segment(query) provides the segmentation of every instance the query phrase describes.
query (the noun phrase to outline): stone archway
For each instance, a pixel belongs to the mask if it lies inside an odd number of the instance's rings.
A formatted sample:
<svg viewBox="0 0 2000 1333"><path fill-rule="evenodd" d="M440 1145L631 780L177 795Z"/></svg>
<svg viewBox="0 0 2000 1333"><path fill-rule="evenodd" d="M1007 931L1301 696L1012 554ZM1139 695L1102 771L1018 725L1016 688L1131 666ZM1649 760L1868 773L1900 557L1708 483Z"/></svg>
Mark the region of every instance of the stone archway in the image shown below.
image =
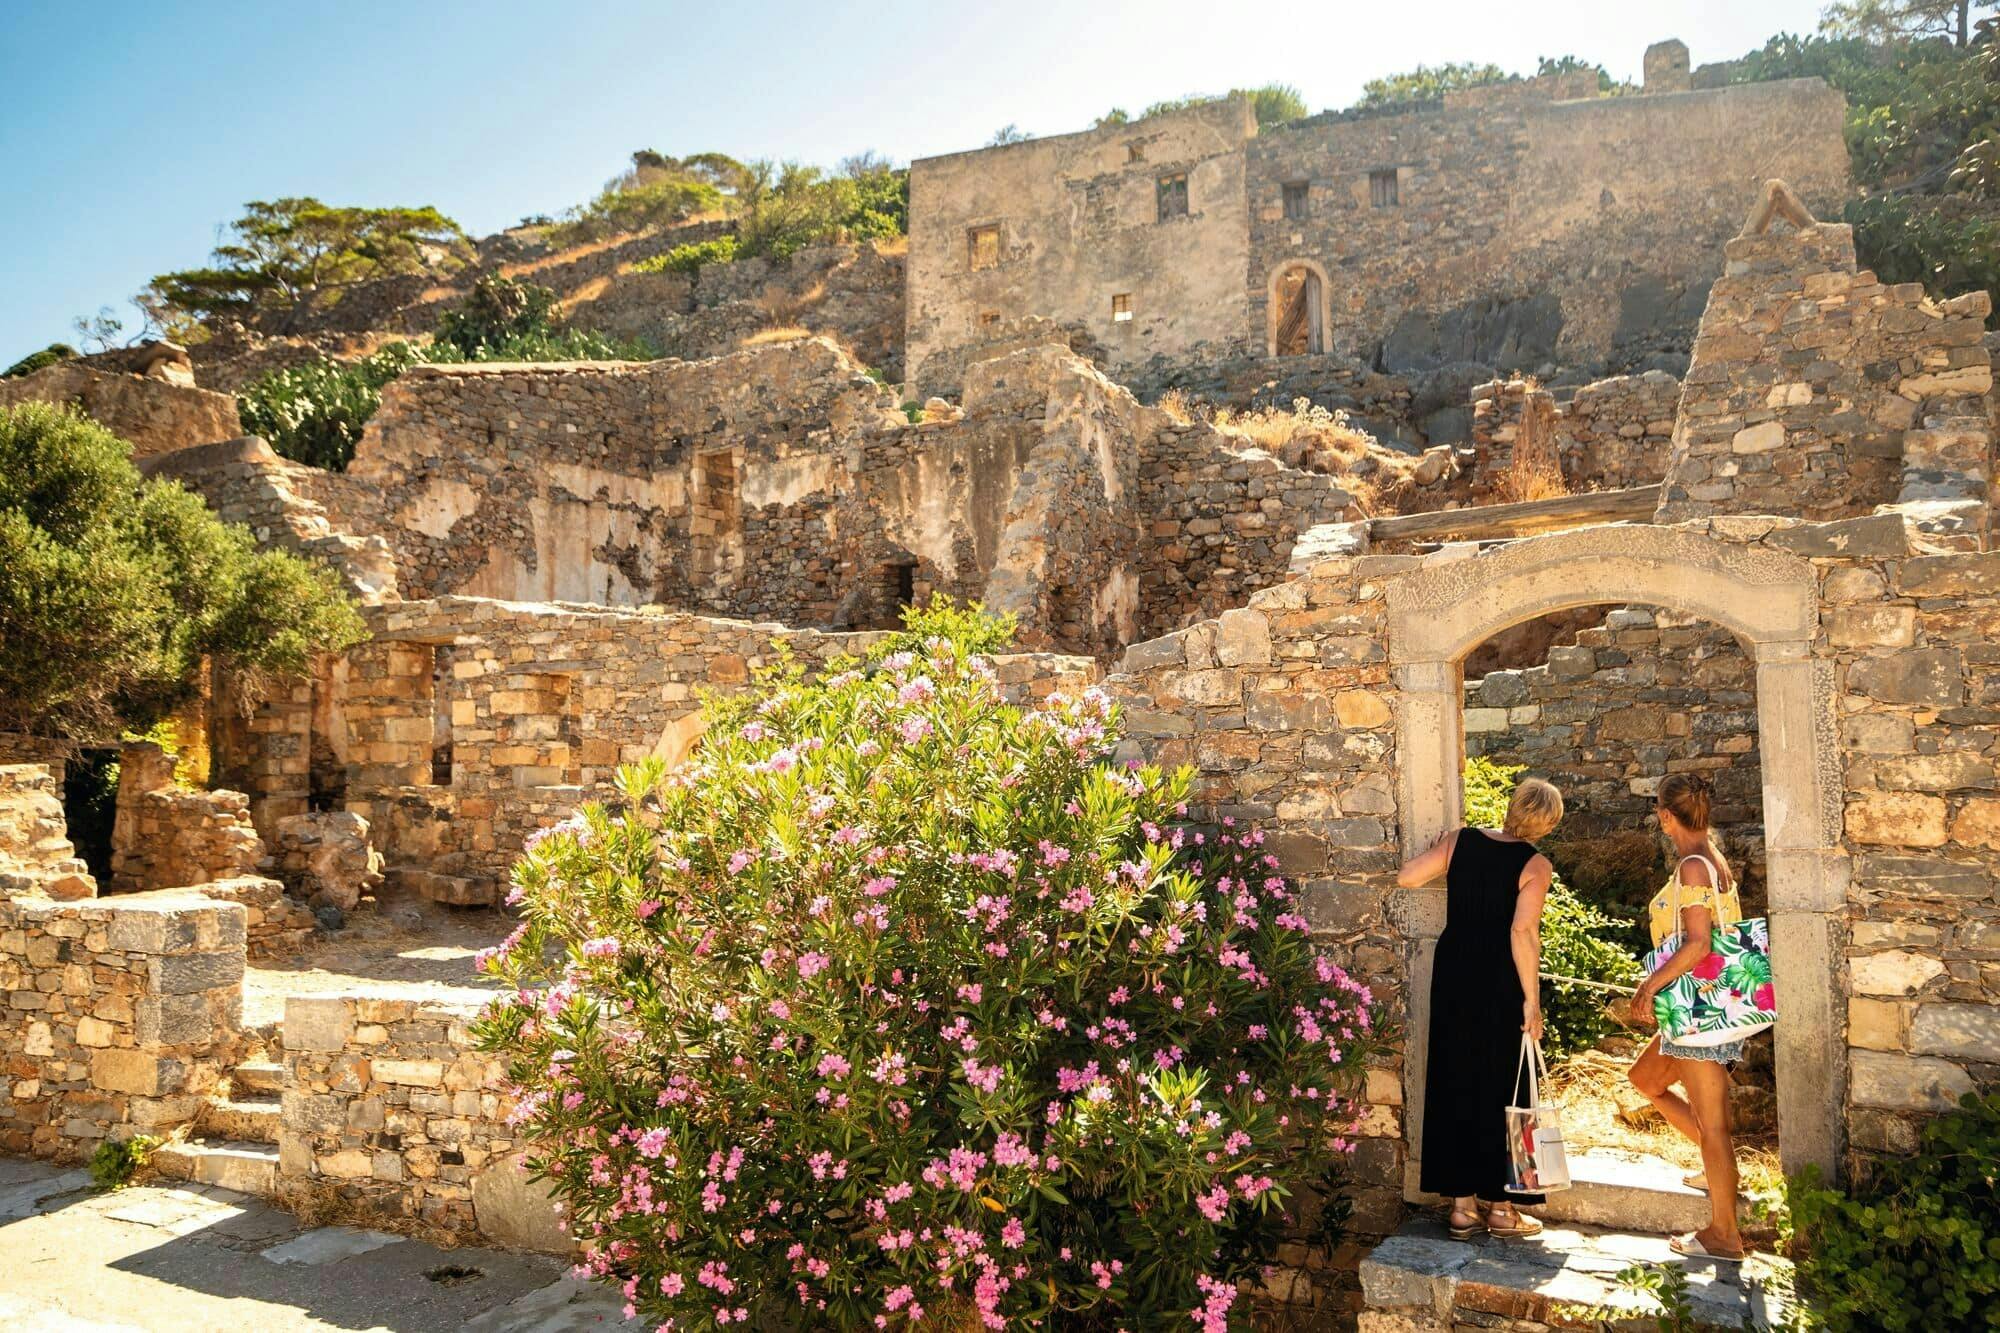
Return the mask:
<svg viewBox="0 0 2000 1333"><path fill-rule="evenodd" d="M1330 322L1329 292L1330 282L1325 270L1313 260L1297 259L1284 262L1272 270L1267 289L1267 349L1271 357L1322 354L1327 350L1327 332Z"/></svg>
<svg viewBox="0 0 2000 1333"><path fill-rule="evenodd" d="M1773 961L1784 1016L1775 1032L1781 1157L1788 1173L1814 1162L1831 1175L1838 1167L1846 1076L1845 1046L1824 1040L1844 1027L1834 932L1846 898L1847 863L1840 846L1841 802L1831 666L1811 657L1818 626L1817 582L1811 565L1781 551L1723 543L1686 530L1646 526L1605 526L1521 540L1480 555L1428 566L1392 583L1386 592L1388 650L1403 703L1396 722L1402 850L1411 855L1461 818L1462 662L1475 647L1502 629L1550 612L1593 604L1650 604L1714 621L1738 636L1755 665ZM1414 945L1409 972L1409 1022L1405 1056L1406 1126L1410 1150L1406 1193L1414 1198L1427 1040L1431 953L1443 923L1443 894L1428 889L1398 892L1397 914Z"/></svg>

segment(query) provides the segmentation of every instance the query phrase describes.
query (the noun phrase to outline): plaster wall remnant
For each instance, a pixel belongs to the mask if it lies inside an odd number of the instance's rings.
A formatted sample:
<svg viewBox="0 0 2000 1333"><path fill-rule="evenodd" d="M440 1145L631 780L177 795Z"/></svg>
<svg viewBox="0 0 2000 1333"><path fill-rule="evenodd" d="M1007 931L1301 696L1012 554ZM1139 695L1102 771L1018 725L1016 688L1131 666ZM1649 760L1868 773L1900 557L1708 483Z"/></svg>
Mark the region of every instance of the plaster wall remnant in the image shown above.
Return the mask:
<svg viewBox="0 0 2000 1333"><path fill-rule="evenodd" d="M1685 345L1703 288L1723 267L1723 248L1765 176L1787 177L1807 200L1834 205L1849 182L1841 96L1816 79L1681 92L1669 49L1654 48L1655 96L1598 98L1593 80L1556 75L1377 113L1329 113L1259 130L1243 104L1227 101L1069 135L915 161L912 165L907 354L910 379L923 391L955 384L955 349L984 339L986 326L1042 316L1102 347L1107 368L1124 378L1177 364L1268 354L1298 287L1284 275L1308 271L1321 281L1286 345L1311 351L1316 312L1325 348L1397 370L1428 369L1459 359L1530 371L1544 359L1591 365ZM1160 217L1155 202L1161 173L1186 172L1188 216ZM966 236L985 227L1000 231L999 262L974 268ZM1464 311L1488 310L1477 347L1455 346Z"/></svg>
<svg viewBox="0 0 2000 1333"><path fill-rule="evenodd" d="M41 896L56 899L90 898L96 895L96 884L66 835L66 824L61 797L61 786L48 764L0 764L0 897Z"/></svg>

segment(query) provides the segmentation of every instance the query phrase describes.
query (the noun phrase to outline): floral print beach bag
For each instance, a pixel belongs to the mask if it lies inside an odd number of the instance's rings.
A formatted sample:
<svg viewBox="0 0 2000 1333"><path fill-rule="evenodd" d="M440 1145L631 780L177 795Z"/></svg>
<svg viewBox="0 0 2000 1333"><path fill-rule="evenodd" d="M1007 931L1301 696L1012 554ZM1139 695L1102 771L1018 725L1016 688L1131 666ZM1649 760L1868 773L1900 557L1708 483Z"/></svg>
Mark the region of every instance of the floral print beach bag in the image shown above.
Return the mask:
<svg viewBox="0 0 2000 1333"><path fill-rule="evenodd" d="M1767 920L1759 916L1712 928L1711 954L1659 992L1654 999L1655 1014L1662 1036L1682 1046L1716 1046L1742 1040L1773 1026L1777 1019ZM1678 929L1645 957L1645 969L1650 976L1680 947L1682 936ZM1680 925L1679 873L1675 871L1674 923Z"/></svg>

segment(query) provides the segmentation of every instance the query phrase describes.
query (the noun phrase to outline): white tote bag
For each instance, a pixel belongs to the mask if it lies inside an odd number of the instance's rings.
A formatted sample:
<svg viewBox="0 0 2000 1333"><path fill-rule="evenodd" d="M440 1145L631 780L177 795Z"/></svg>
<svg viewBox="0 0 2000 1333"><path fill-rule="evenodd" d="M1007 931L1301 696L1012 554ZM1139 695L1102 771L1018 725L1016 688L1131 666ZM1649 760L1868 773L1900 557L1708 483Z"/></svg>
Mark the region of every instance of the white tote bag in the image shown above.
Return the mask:
<svg viewBox="0 0 2000 1333"><path fill-rule="evenodd" d="M1507 1107L1508 1167L1507 1191L1514 1193L1547 1193L1569 1188L1571 1184L1558 1108L1541 1103L1540 1085L1547 1072L1538 1044L1524 1031L1514 1090L1518 1095L1523 1067L1527 1074L1527 1105Z"/></svg>

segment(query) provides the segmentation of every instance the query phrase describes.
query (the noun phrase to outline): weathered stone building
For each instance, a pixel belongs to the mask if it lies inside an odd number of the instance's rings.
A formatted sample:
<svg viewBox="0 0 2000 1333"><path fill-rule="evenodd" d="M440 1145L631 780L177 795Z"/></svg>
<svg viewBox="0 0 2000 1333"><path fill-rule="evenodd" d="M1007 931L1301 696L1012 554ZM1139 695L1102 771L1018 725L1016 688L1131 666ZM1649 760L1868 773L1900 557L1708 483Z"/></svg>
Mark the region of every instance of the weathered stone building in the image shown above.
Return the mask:
<svg viewBox="0 0 2000 1333"><path fill-rule="evenodd" d="M1841 96L1815 79L1688 92L1656 79L1643 96L1599 97L1593 72L1450 93L1439 103L1323 115L1259 131L1246 102L1226 101L1076 133L913 162L906 373L926 390L949 384L950 351L1007 322L1034 315L1086 331L1121 379L1152 364L1335 350L1401 371L1469 361L1521 371L1552 362L1622 369L1660 348L1684 349L1730 237L1766 177L1787 177L1814 204L1837 203L1848 181Z"/></svg>

